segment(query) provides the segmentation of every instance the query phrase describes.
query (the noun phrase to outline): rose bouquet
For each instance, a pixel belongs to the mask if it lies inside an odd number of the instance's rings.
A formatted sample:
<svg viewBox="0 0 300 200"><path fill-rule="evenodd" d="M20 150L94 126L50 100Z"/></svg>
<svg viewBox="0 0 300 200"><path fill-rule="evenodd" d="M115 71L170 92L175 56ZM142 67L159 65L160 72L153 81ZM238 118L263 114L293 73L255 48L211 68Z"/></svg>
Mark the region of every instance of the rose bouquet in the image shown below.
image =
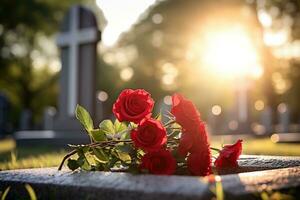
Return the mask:
<svg viewBox="0 0 300 200"><path fill-rule="evenodd" d="M212 173L212 165L214 164L216 170L238 166L237 160L241 153L242 149L242 140L238 140L235 144L223 146L222 150L210 147L205 124L200 118L200 114L193 103L179 94L172 95L172 108L167 116L169 120L166 124L162 124L160 115L154 117L152 113L154 102L149 93L142 89L133 90L131 89L125 89L120 94L113 106L113 112L116 118L114 122L110 120L103 120L96 129L94 127L93 122L88 112L82 107L78 105L76 108L76 117L84 127L91 140L90 144L74 145L69 145L73 150L64 157L59 167L59 171L63 166L64 162L67 161L67 165L72 171L80 168L84 170L117 171L125 171L135 173L147 173L164 175L179 174L188 174L201 176L205 176ZM217 151L218 155L213 162L211 150Z"/></svg>

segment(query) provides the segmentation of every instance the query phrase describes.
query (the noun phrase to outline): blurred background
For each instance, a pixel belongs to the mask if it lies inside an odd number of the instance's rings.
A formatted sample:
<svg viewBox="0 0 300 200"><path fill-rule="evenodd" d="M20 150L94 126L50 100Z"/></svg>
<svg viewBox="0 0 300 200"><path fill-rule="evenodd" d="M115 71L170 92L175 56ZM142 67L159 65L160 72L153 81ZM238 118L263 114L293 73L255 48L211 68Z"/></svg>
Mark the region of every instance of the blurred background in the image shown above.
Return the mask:
<svg viewBox="0 0 300 200"><path fill-rule="evenodd" d="M101 41L97 46L96 101L102 102L101 118L112 118L111 108L120 91L125 88L143 88L151 93L156 103L156 112L169 107L171 103L171 95L175 92L181 93L194 102L197 106L207 124L211 135L239 135L244 134L251 137L268 137L274 133L297 133L291 136L295 142L300 142L300 74L300 0L294 0L165 0L43 0L2 0L0 10L0 138L7 138L19 130L37 130L43 128L45 112L56 113L58 108L59 82L61 64L56 40L65 12L74 4L80 3L95 13L102 35ZM270 150L271 154L300 154L297 144L287 144L289 149L296 149L292 152L283 152ZM15 148L13 140L4 139L5 143L0 144L6 153ZM248 153L261 153L254 144L264 144L265 139L247 145L255 149ZM275 135L273 141L278 141L279 137Z"/></svg>

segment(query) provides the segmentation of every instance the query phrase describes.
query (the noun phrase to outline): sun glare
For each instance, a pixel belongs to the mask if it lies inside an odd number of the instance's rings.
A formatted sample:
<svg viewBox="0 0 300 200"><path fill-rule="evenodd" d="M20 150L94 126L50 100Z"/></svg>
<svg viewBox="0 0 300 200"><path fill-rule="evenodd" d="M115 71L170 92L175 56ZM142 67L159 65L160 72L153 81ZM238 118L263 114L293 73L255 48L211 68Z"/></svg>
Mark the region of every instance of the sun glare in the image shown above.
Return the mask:
<svg viewBox="0 0 300 200"><path fill-rule="evenodd" d="M258 55L257 51L252 43L250 38L244 30L238 27L236 28L230 28L227 30L217 30L209 33L205 39L203 46L202 45L203 50L202 59L204 63L203 64L215 73L219 75L230 77L245 76L250 76L254 78L258 78L263 74L263 70L260 64Z"/></svg>

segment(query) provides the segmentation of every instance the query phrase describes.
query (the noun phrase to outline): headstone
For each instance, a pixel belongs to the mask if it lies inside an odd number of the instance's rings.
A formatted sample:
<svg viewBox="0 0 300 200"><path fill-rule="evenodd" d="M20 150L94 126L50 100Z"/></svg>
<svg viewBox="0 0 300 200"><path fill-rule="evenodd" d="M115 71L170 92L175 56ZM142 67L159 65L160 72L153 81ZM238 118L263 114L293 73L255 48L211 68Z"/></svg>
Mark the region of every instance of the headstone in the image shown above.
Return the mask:
<svg viewBox="0 0 300 200"><path fill-rule="evenodd" d="M95 75L96 71L96 60L97 52L96 54L97 43L100 38L100 31L99 33L96 19L93 13L89 10L81 6L73 6L64 18L61 30L62 31L57 38L57 43L61 51L61 56L62 68L60 82L60 92L58 114L58 119L55 123L54 129L59 130L78 130L79 126L74 113L76 105L79 104L86 108L94 119L95 118L96 102L96 79Z"/></svg>
<svg viewBox="0 0 300 200"><path fill-rule="evenodd" d="M8 100L6 96L1 94L0 95L0 139L4 134L5 133L9 131L9 119L10 105Z"/></svg>
<svg viewBox="0 0 300 200"><path fill-rule="evenodd" d="M60 90L59 94L57 115L53 116L54 112L53 109L48 109L44 115L44 128L47 130L26 131L22 131L15 133L17 145L52 145L65 146L70 143L83 143L88 141L87 133L85 135L82 127L75 117L75 108L78 103L87 109L93 119L98 119L96 104L96 70L97 44L100 39L100 33L95 15L88 9L78 5L71 7L64 18L61 28L61 32L57 38L57 43L60 49L62 68L60 74Z"/></svg>
<svg viewBox="0 0 300 200"><path fill-rule="evenodd" d="M54 123L56 112L56 108L54 107L48 107L44 110L44 114L43 118L44 120L43 127L44 125L44 130L49 130L53 129L54 125Z"/></svg>
<svg viewBox="0 0 300 200"><path fill-rule="evenodd" d="M19 129L22 130L30 130L32 127L32 111L28 109L24 109L21 113L20 122Z"/></svg>
<svg viewBox="0 0 300 200"><path fill-rule="evenodd" d="M268 106L266 107L264 109L261 113L261 124L265 129L264 128L265 132L264 134L271 134L273 130L272 125L272 109Z"/></svg>
<svg viewBox="0 0 300 200"><path fill-rule="evenodd" d="M226 175L219 175L206 177L178 176L137 175L127 173L113 172L99 172L95 171L89 172L84 171L74 172L64 169L58 172L56 168L27 169L3 171L0 172L0 191L4 191L10 185L10 190L6 199L18 199L23 198L28 193L24 188L24 183L28 184L36 191L37 199L125 199L136 199L147 200L154 199L177 200L216 199L222 198L220 196L216 197L216 193L213 188L218 187L217 182L221 188L221 192L225 199L262 199L261 193L272 193L288 191L292 193L294 199L300 199L300 164L299 157L265 157L245 156L239 161L240 165L257 166L265 171L256 171L258 168L252 168L252 172L233 173Z"/></svg>
<svg viewBox="0 0 300 200"><path fill-rule="evenodd" d="M107 100L109 99L109 95L104 91L97 91L96 109L97 117L93 119L96 124L98 124L105 118L103 117L108 115L107 114L105 111L105 107L107 104Z"/></svg>
<svg viewBox="0 0 300 200"><path fill-rule="evenodd" d="M226 133L227 131L225 129L225 123L223 122L227 121L224 119L224 115L222 111L217 112L215 112L219 110L214 110L214 107L212 107L208 112L207 123L209 131L209 133L213 134L214 135L221 135Z"/></svg>
<svg viewBox="0 0 300 200"><path fill-rule="evenodd" d="M236 81L240 84L236 84L236 105L235 103L236 109L236 114L235 118L238 124L238 127L236 131L240 133L241 134L248 134L252 132L251 129L250 124L249 105L250 101L249 90L249 80L245 77L239 77Z"/></svg>
<svg viewBox="0 0 300 200"><path fill-rule="evenodd" d="M290 113L288 105L284 103L280 103L277 108L278 112L279 129L278 132L283 132L281 133L288 132L289 130L289 125L290 121L289 117Z"/></svg>

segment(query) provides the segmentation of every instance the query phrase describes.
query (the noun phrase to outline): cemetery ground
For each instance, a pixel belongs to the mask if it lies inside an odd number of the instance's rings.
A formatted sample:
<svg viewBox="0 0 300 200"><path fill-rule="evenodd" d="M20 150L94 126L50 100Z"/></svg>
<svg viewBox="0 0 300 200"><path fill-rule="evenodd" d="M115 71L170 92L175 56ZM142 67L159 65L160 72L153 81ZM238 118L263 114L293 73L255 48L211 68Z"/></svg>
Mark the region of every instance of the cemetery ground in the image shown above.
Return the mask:
<svg viewBox="0 0 300 200"><path fill-rule="evenodd" d="M16 147L14 139L5 139L0 141L0 170L16 169L29 168L50 167L54 167L58 166L61 160L67 151L66 149L56 148L51 148L43 146L29 147ZM268 138L248 138L244 140L243 149L243 154L250 155L263 155L296 156L300 156L300 143L274 143ZM215 139L213 137L212 142L212 146L221 147L222 143L229 143L232 141L223 140L219 138Z"/></svg>

